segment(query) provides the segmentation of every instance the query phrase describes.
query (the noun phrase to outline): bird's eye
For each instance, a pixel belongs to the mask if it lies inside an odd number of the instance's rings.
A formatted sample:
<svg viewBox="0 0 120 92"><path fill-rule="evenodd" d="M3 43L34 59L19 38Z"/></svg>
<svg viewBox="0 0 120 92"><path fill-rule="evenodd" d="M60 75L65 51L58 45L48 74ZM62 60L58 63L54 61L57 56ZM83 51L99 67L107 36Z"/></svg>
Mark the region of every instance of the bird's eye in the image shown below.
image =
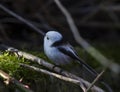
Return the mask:
<svg viewBox="0 0 120 92"><path fill-rule="evenodd" d="M47 40L49 40L49 37L47 37Z"/></svg>

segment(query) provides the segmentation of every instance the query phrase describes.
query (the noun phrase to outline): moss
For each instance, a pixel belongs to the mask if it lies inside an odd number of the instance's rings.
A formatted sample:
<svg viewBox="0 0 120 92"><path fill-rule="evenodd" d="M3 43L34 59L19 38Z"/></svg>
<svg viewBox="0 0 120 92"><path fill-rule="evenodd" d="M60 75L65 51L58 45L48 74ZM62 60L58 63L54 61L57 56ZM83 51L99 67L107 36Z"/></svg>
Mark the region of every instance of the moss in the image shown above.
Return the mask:
<svg viewBox="0 0 120 92"><path fill-rule="evenodd" d="M15 74L19 67L19 63L25 62L24 61L24 59L19 59L13 55L11 55L7 52L4 52L4 53L0 55L0 68L11 75L11 76L15 75Z"/></svg>
<svg viewBox="0 0 120 92"><path fill-rule="evenodd" d="M79 87L73 84L62 81L51 76L46 75L42 73L39 73L35 71L30 70L26 68L21 67L19 64L19 63L23 63L36 66L38 67L42 67L37 64L29 61L23 58L18 58L14 55L7 52L2 52L2 54L0 56L0 69L1 69L12 76L13 77L14 77L18 80L23 79L22 83L25 84L29 85L30 88L36 92L54 92L58 91L65 92L70 89L75 92L75 91L77 92L81 89ZM45 55L42 53L37 52L33 52L31 53L37 56L41 57L45 59L47 59ZM11 91L14 92L14 90L15 86L11 86L10 84L9 89L9 90L13 90ZM55 88L57 89L54 89Z"/></svg>
<svg viewBox="0 0 120 92"><path fill-rule="evenodd" d="M23 58L18 58L14 55L7 52L4 52L0 53L0 69L4 70L6 72L12 76L19 80L20 79L22 78L23 79L23 83L29 85L31 89L32 89L36 92L55 92L59 91L60 92L67 92L65 91L74 92L79 92L80 90L81 89L77 86L71 83L68 83L52 77L44 74L43 73L39 73L35 71L30 70L26 68L19 66L19 63L23 63L39 67L40 67L44 68L36 63L31 62ZM114 60L114 61L120 63L118 62L120 58L119 56L119 52L120 50L119 45L111 44L96 44L98 43L92 45L101 52L107 57ZM83 59L91 66L95 69L97 70L101 70L102 67L99 62L98 62L92 57L84 50L81 48L75 47L77 48L75 48L81 58ZM105 79L109 85L110 84L113 88L114 89L119 90L118 84L119 82L119 78L115 77L115 76L112 72L108 70L107 70L103 77L104 77L104 81ZM36 51L25 51L27 52L39 57L40 57L50 62L44 53ZM113 74L114 76L112 76ZM112 79L112 83L111 81Z"/></svg>

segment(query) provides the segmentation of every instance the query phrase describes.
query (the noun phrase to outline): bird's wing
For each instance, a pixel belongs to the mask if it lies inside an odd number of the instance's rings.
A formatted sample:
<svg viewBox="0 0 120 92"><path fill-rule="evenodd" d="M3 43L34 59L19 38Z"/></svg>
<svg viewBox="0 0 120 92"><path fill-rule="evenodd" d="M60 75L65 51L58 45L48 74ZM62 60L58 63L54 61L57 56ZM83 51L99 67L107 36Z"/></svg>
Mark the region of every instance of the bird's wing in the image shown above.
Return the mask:
<svg viewBox="0 0 120 92"><path fill-rule="evenodd" d="M66 55L69 56L74 59L79 60L79 58L76 52L70 44L66 43L66 44L61 45L63 46L58 46L59 51L60 51Z"/></svg>
<svg viewBox="0 0 120 92"><path fill-rule="evenodd" d="M68 43L61 46L58 46L58 50L65 54L65 55L69 56L74 59L78 61L79 61L79 62L82 66L86 68L87 71L91 73L94 77L96 77L98 73L91 67L87 64L81 59L79 57L73 47Z"/></svg>

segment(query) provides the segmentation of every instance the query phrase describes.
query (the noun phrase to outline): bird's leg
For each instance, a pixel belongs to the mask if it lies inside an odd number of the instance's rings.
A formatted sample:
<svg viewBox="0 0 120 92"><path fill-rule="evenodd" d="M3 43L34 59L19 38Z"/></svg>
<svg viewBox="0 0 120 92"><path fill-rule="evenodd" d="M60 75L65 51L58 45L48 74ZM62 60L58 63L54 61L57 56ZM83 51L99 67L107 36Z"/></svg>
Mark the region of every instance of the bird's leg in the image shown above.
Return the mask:
<svg viewBox="0 0 120 92"><path fill-rule="evenodd" d="M60 65L54 64L54 67L53 65L52 70L56 70L54 69L61 66ZM62 74L63 70L63 69L60 68L59 74Z"/></svg>

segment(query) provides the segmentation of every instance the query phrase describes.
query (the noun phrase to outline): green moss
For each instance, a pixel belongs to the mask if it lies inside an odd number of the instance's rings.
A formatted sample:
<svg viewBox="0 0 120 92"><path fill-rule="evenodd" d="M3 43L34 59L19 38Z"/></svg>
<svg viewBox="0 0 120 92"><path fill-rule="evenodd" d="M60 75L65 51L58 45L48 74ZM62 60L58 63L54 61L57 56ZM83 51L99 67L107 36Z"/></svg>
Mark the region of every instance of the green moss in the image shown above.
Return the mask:
<svg viewBox="0 0 120 92"><path fill-rule="evenodd" d="M19 64L19 63L23 63L39 67L40 67L44 68L36 63L31 62L23 58L18 58L13 54L6 52L2 52L0 55L0 69L1 69L9 74L19 80L19 79L23 78L23 83L27 84L28 85L36 92L58 92L56 91L63 92L79 92L80 90L80 88L74 84L65 82L50 76L46 75L42 73L39 73L35 71L30 70L26 68L21 67ZM120 59L119 54L120 49L118 44L101 44L97 43L92 45L101 52L107 57L118 63L119 59ZM82 48L77 47L75 48L81 58L85 61L91 66L95 69L100 71L103 70L99 68L103 68L102 67L98 61L97 61ZM115 74L113 78L112 74L113 75L111 71L107 70L103 77L104 77L105 81L113 87L113 89L119 90L119 87L117 86L119 82L119 78L115 78ZM50 62L51 62L46 56L43 52L33 51L25 51L27 52L44 59ZM112 83L111 81L112 78Z"/></svg>
<svg viewBox="0 0 120 92"><path fill-rule="evenodd" d="M24 61L24 59L19 59L18 61L18 58L13 55L11 55L7 52L4 52L4 53L0 55L0 68L11 75L11 76L15 75L16 72L19 67L19 63L25 62Z"/></svg>
<svg viewBox="0 0 120 92"><path fill-rule="evenodd" d="M71 92L79 92L80 88L77 85L70 83L65 82L51 76L43 74L44 73L39 73L35 71L30 70L26 68L20 66L19 63L23 63L39 67L42 67L36 63L31 62L23 58L18 58L13 54L6 52L2 52L4 53L0 54L0 69L1 69L12 76L13 77L14 77L18 80L22 78L23 79L22 83L29 85L31 89L35 91L36 92L57 92L55 91L65 92L69 90L70 91L71 89ZM42 58L47 59L45 55L42 53L37 52L33 52L31 53ZM13 90L14 89L14 85L12 88L11 85L9 90Z"/></svg>
<svg viewBox="0 0 120 92"><path fill-rule="evenodd" d="M22 78L28 78L28 79L32 78L36 76L37 75L33 73L36 73L33 71L32 73L31 71L20 66L19 63L31 64L29 63L31 62L27 62L29 61L23 58L19 58L14 55L15 54L10 54L7 52L3 52L0 56L0 69L1 69L10 75L17 78L17 79ZM32 75L34 76L31 76Z"/></svg>

